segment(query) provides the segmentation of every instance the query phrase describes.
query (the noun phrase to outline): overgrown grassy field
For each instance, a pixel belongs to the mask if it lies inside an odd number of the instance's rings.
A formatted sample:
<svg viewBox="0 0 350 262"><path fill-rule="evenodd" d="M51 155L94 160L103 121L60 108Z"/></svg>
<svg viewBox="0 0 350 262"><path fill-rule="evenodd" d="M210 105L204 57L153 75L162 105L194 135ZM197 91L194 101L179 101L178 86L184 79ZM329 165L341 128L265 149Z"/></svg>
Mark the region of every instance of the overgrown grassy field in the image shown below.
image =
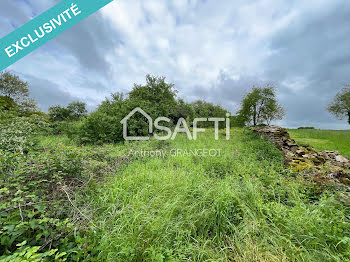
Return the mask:
<svg viewBox="0 0 350 262"><path fill-rule="evenodd" d="M232 129L231 140L225 140L225 134L221 132L218 140L214 140L214 131L208 129L205 133L201 133L196 141L191 141L179 133L175 140L132 142L111 145L79 146L65 136L42 136L38 152L31 156L5 159L15 168L8 169L15 179L5 176L1 179L6 187L0 190L4 212L0 212L2 221L1 244L4 261L41 261L75 261L281 261L350 261L350 198L345 188L318 184L285 168L281 153L273 146L246 129ZM157 156L147 156L152 150ZM207 152L212 155L195 155Z"/></svg>
<svg viewBox="0 0 350 262"><path fill-rule="evenodd" d="M349 207L338 199L342 189L335 191L321 187L283 168L281 153L271 145L245 130L235 128L230 141L225 141L223 133L219 141L215 141L212 132L202 133L197 141L189 141L183 136L178 136L176 140L168 142L152 141L113 147L114 155L123 155L130 150L163 150L169 153L174 147L181 150L210 149L221 149L221 156L209 157L181 154L176 156L168 155L164 157L136 157L113 175L108 181L94 188L88 196L92 228L96 232L93 238L96 244L95 248L99 261L343 261L350 260L350 211Z"/></svg>
<svg viewBox="0 0 350 262"><path fill-rule="evenodd" d="M306 129L292 129L288 130L292 138L296 140L297 143L310 145L320 150L330 150L339 151L339 153L345 156L350 157L350 130L328 130Z"/></svg>

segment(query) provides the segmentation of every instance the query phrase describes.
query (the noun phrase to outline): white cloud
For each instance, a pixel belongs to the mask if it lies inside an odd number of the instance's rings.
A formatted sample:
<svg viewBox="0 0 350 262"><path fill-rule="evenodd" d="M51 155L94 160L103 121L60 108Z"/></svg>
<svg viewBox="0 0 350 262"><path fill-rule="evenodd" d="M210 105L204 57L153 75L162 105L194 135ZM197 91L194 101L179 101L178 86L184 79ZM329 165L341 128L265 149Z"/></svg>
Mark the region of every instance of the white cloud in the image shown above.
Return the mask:
<svg viewBox="0 0 350 262"><path fill-rule="evenodd" d="M269 53L266 45L260 43L264 34L260 35L255 31L269 26L263 24L258 29L254 23L244 23L252 17L247 17L249 6L238 7L232 2L218 5L216 1L201 2L197 1L163 1L159 0L145 1L138 1L134 0L126 1L120 0L112 3L103 9L103 14L118 34L123 44L118 46L108 55L110 63L114 65L114 74L117 79L127 73L131 81L138 79L148 73L165 75L171 80L176 82L181 90L198 86L209 88L216 81L221 71L233 71L236 75L238 70L252 70L256 73L261 70L260 63ZM128 57L139 58L135 60Z"/></svg>

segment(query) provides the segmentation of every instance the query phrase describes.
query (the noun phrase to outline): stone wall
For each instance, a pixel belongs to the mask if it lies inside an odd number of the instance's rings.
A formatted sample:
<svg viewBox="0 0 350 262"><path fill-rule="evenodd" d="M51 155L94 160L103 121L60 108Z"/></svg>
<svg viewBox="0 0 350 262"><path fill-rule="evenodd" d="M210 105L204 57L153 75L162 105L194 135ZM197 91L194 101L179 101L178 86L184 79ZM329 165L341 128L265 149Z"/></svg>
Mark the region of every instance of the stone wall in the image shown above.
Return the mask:
<svg viewBox="0 0 350 262"><path fill-rule="evenodd" d="M350 159L341 155L336 151L319 151L310 146L299 146L290 136L286 129L278 126L265 126L261 127L255 127L250 129L257 133L261 136L264 137L282 151L286 165L290 166L297 172L301 172L309 174L309 175L318 176L338 182L350 186Z"/></svg>

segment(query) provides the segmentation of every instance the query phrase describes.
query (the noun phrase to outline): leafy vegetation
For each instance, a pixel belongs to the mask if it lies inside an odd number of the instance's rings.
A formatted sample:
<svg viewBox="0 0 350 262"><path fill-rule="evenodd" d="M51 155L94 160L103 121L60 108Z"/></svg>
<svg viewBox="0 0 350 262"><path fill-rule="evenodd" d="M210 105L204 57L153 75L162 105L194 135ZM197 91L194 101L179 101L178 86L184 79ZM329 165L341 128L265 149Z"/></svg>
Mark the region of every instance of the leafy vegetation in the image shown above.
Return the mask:
<svg viewBox="0 0 350 262"><path fill-rule="evenodd" d="M147 76L145 85L136 85L127 98L120 94L114 94L101 103L93 113L87 114L83 103L75 102L65 107L58 106L52 108L49 115L25 109L17 99L6 95L0 98L0 261L206 261L350 261L350 196L347 188L317 183L284 167L282 155L276 148L245 128L235 128L231 130L231 140L225 140L225 130L220 130L219 140L214 140L214 131L208 124L206 133L200 133L197 140L188 140L184 134L177 135L175 140L159 141L152 139L146 141L122 142L122 127L119 121L138 105L153 117L165 114L174 122L183 117L190 124L194 117L226 117L227 111L219 106L203 101L188 103L176 97L176 89L163 78ZM349 134L332 131L308 130L292 130L292 136L320 139L323 135L329 139L326 149L337 149L342 153L349 149ZM133 134L143 134L147 123L141 116L137 116L128 123ZM6 88L21 90L22 82L9 74ZM244 115L231 116L231 124L239 126L244 124ZM269 92L262 103L258 98L259 109L275 96ZM214 151L214 155L197 153L209 150ZM259 113L256 124L261 122Z"/></svg>
<svg viewBox="0 0 350 262"><path fill-rule="evenodd" d="M43 130L48 126L46 119L42 117L37 115L33 115L29 117L11 117L7 114L8 119L4 120L0 120L0 127L1 125L0 134L0 149L3 150L13 152L21 152L19 153L27 152L34 147L37 142L35 135L39 134Z"/></svg>
<svg viewBox="0 0 350 262"><path fill-rule="evenodd" d="M68 255L65 251L73 251L71 243L65 244L69 237L64 240L63 236L67 236L76 227L73 223L74 219L70 220L71 213L64 202L63 194L59 194L58 189L64 178L69 178L79 179L81 171L82 161L79 151L70 148L66 148L59 145L57 149L53 151L47 151L43 153L32 153L28 155L6 153L2 152L1 156L2 160L7 163L3 167L1 174L2 187L1 194L1 213L0 213L2 229L1 230L1 254L5 261L39 261L45 257L52 257L61 262L60 257L67 257Z"/></svg>
<svg viewBox="0 0 350 262"><path fill-rule="evenodd" d="M214 132L209 130L200 135L198 141L188 141L185 136L177 136L176 140L169 142L155 140L115 145L81 147L66 145L71 143L69 138L53 136L43 138L40 145L43 150L24 155L11 155L12 160L6 156L8 169L1 174L12 174L2 177L2 203L1 210L2 224L1 246L7 261L21 261L27 256L29 261L40 258L75 261L116 261L171 261L186 260L209 261L278 261L282 260L307 261L343 261L349 259L349 244L346 236L350 233L349 206L346 189L323 187L284 169L281 153L271 145L244 129L233 129L231 141L211 139ZM220 156L208 157L184 154L199 148L221 149ZM140 151L165 150L165 157L141 157L133 152ZM177 156L169 154L174 148L182 150Z"/></svg>
<svg viewBox="0 0 350 262"><path fill-rule="evenodd" d="M166 150L174 147L189 150L199 148L219 148L223 151L221 157L205 157L184 155L136 159L90 195L93 210L97 210L94 221L101 229L96 236L98 244L95 248L99 251L98 259L105 261L113 261L117 258L122 261L287 261L343 261L349 259L349 245L347 236L350 232L349 207L338 199L341 192L323 189L307 179L296 178L294 173L284 169L280 152L272 146L249 132L235 128L230 143L223 140L217 144L211 139L212 133L203 134L199 140L190 142L183 136L162 147ZM152 141L145 144L156 149L160 146Z"/></svg>
<svg viewBox="0 0 350 262"><path fill-rule="evenodd" d="M55 122L58 121L76 121L83 117L87 115L86 104L82 102L77 101L73 102L72 102L65 107L63 107L59 105L49 107L48 112L49 118L50 116L51 121Z"/></svg>
<svg viewBox="0 0 350 262"><path fill-rule="evenodd" d="M315 129L315 127L310 127L312 126L308 127L303 127L305 126L301 127L298 127L298 129Z"/></svg>
<svg viewBox="0 0 350 262"><path fill-rule="evenodd" d="M328 107L328 111L333 114L339 119L347 119L347 120L350 125L350 86L346 86L337 94L333 101L332 101Z"/></svg>
<svg viewBox="0 0 350 262"><path fill-rule="evenodd" d="M36 103L33 99L29 97L29 91L27 82L23 81L16 75L12 74L9 72L3 71L5 72L0 72L0 104L4 104L5 106L0 105L0 110L2 106L6 110L16 108L22 113L26 111L33 112L37 111Z"/></svg>
<svg viewBox="0 0 350 262"><path fill-rule="evenodd" d="M268 86L263 88L254 87L250 93L246 94L241 103L241 108L238 114L243 121L247 124L251 124L254 126L265 123L269 126L272 120L280 120L284 117L285 112L282 106L278 104L276 97L276 88L272 86Z"/></svg>
<svg viewBox="0 0 350 262"><path fill-rule="evenodd" d="M69 135L82 143L98 144L105 143L115 143L123 141L121 120L136 107L140 107L149 115L154 119L160 116L165 116L172 120L168 127L173 127L181 117L191 125L195 117L225 117L228 111L219 106L203 101L198 101L191 103L186 103L184 100L175 98L177 92L172 84L166 82L164 77L155 77L147 75L145 85L135 85L126 99L122 94L118 93L112 94L111 98L107 98L100 104L98 108L87 117L83 118L79 124L74 126L65 124L60 130L68 130ZM128 120L128 125L129 135L138 136L148 135L148 120L143 116L139 114L134 116ZM199 126L204 127L214 127L214 122L208 123L200 123ZM220 128L224 128L224 125L220 124Z"/></svg>
<svg viewBox="0 0 350 262"><path fill-rule="evenodd" d="M0 261L92 261L95 255L91 238L94 228L89 219L84 208L78 209L76 205L77 199L84 200L83 194L87 190L92 190L94 183L110 174L118 168L118 158L110 156L108 149L88 148L72 146L70 140L55 136L50 138L32 134L40 143L25 153L18 150L11 151L7 150L0 150L0 181L1 185L0 194L1 203L0 208ZM18 139L24 140L31 137L21 137L23 133L16 133ZM80 199L75 193L79 192Z"/></svg>

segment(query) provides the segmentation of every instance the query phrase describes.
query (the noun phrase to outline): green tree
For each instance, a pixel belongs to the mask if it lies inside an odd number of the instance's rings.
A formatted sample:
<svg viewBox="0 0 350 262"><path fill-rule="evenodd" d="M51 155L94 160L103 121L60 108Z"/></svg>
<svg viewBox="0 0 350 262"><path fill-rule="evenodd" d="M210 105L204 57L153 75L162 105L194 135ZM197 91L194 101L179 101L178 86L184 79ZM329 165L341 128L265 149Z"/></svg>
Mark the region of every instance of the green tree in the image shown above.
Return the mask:
<svg viewBox="0 0 350 262"><path fill-rule="evenodd" d="M0 93L4 96L12 98L15 101L21 100L21 99L29 97L28 83L24 81L23 81L17 76L6 71L0 73Z"/></svg>
<svg viewBox="0 0 350 262"><path fill-rule="evenodd" d="M271 86L267 86L263 88L259 87L253 87L252 91L246 95L243 99L241 103L241 108L238 114L241 119L246 123L254 124L253 126L264 123L270 124L272 120L280 120L284 117L285 112L282 106L278 104L276 97L276 91L275 87Z"/></svg>
<svg viewBox="0 0 350 262"><path fill-rule="evenodd" d="M339 119L341 120L345 118L347 118L348 123L350 124L350 85L347 85L338 93L328 107L328 111Z"/></svg>
<svg viewBox="0 0 350 262"><path fill-rule="evenodd" d="M176 107L170 115L170 117L173 121L173 123L177 123L178 119L183 118L189 123L193 121L194 115L195 113L192 104L186 103L183 99L179 98L177 101Z"/></svg>
<svg viewBox="0 0 350 262"><path fill-rule="evenodd" d="M193 101L192 105L194 109L195 115L195 117L202 117L206 118L213 117L226 117L226 113L228 113L228 111L224 109L220 106L219 105L215 105L212 103L201 100L198 100L194 102Z"/></svg>
<svg viewBox="0 0 350 262"><path fill-rule="evenodd" d="M67 106L68 113L69 111L69 116L70 120L78 120L82 117L87 115L86 103L81 102L77 101L75 101L71 103Z"/></svg>
<svg viewBox="0 0 350 262"><path fill-rule="evenodd" d="M18 107L17 103L10 97L4 96L0 96L0 112L1 110L8 111L17 111Z"/></svg>
<svg viewBox="0 0 350 262"><path fill-rule="evenodd" d="M52 121L56 122L57 121L65 121L67 120L72 121L76 121L80 119L82 117L87 115L86 104L82 102L76 101L70 103L67 107L63 107L59 105L51 106L48 110L48 114L51 120Z"/></svg>
<svg viewBox="0 0 350 262"><path fill-rule="evenodd" d="M23 112L32 111L37 111L36 103L35 100L29 97L29 91L27 82L21 80L18 76L7 71L5 71L0 73L0 92L1 96L6 97L8 102L10 98L18 105L18 109Z"/></svg>
<svg viewBox="0 0 350 262"><path fill-rule="evenodd" d="M68 119L69 117L69 110L65 107L63 107L59 105L57 105L49 107L48 112L49 118L50 116L50 120L54 122L59 121L63 121Z"/></svg>
<svg viewBox="0 0 350 262"><path fill-rule="evenodd" d="M176 104L176 96L177 92L174 87L174 84L165 82L165 77L158 77L147 75L146 78L146 85L141 85L135 84L132 90L129 94L129 98L131 101L131 103L144 109L144 110L148 109L148 113L152 116L156 117L163 116L167 116L175 110Z"/></svg>
<svg viewBox="0 0 350 262"><path fill-rule="evenodd" d="M130 111L131 106L128 104L128 100L124 99L123 95L120 93L111 94L112 98L111 99L107 98L101 104L98 108L82 121L82 124L79 131L80 141L84 143L114 143L119 142L123 140L122 125L120 122ZM128 122L128 124L132 125L132 122Z"/></svg>
<svg viewBox="0 0 350 262"><path fill-rule="evenodd" d="M242 120L242 116L238 115L232 115L234 116L230 116L230 126L233 127L243 127L245 126L245 122L243 118Z"/></svg>
<svg viewBox="0 0 350 262"><path fill-rule="evenodd" d="M126 99L119 93L112 94L112 97L107 99L101 103L97 110L84 119L80 129L80 137L82 142L92 143L115 142L123 141L122 124L119 122L136 107L140 107L149 115L154 119L161 116L170 117L175 113L177 105L176 96L176 91L173 84L166 82L164 77L158 77L146 75L146 84L142 85L136 83ZM128 129L129 135L138 136L143 136L148 135L148 121L140 114L135 114L128 121Z"/></svg>
<svg viewBox="0 0 350 262"><path fill-rule="evenodd" d="M285 115L285 110L282 106L277 103L277 101L273 101L266 106L266 110L263 113L263 117L265 120L267 125L270 125L273 120L282 120Z"/></svg>
<svg viewBox="0 0 350 262"><path fill-rule="evenodd" d="M199 100L192 103L192 104L194 111L194 117L197 118L213 118L211 117L218 118L225 118L227 113L230 113L219 105L215 105L212 103L201 100ZM200 122L198 126L201 127L211 127L215 124L212 122L208 121L206 122ZM220 128L224 128L225 127L225 123L224 122L220 122L219 126Z"/></svg>

